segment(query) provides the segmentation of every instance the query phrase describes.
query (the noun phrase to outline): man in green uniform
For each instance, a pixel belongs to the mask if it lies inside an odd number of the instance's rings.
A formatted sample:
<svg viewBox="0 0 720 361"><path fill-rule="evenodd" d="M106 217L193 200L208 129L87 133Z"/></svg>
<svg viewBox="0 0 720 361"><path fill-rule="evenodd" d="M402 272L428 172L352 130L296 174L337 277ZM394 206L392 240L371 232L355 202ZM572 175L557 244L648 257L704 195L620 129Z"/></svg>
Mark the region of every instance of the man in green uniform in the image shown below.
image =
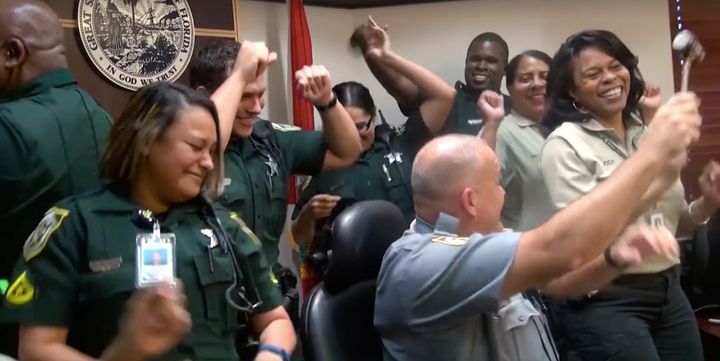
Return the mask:
<svg viewBox="0 0 720 361"><path fill-rule="evenodd" d="M298 328L299 295L295 290L296 279L289 270L282 271L278 262L280 237L284 227L287 211L287 190L289 176L293 174L315 175L324 170L340 169L352 165L361 151L360 140L352 120L332 92L330 74L321 66L304 67L295 74L299 93L317 108L323 120L323 132L303 131L294 126L278 124L259 118L265 103L265 69L275 61L276 55L268 51L266 44L246 41L242 44L227 41L214 43L199 51L190 68L190 83L192 87L212 94L212 98L217 106L221 124L221 138L219 145L224 151L225 173L224 189L221 202L240 216L261 241L266 258L283 293L287 298L288 312ZM301 361L301 345L292 358Z"/></svg>
<svg viewBox="0 0 720 361"><path fill-rule="evenodd" d="M478 105L480 95L484 91L489 89L501 95L500 87L508 61L509 50L506 41L496 33L486 32L475 37L471 42L467 51L464 70L465 78L465 84L459 81L455 83L456 95L452 108L448 114L446 123L440 134L458 133L477 135L484 125L484 114ZM363 26L356 28L351 39L351 44L362 51L372 73L381 84L397 101L403 114L409 116L414 113L427 95L410 80L368 55L369 46L366 35L367 27ZM504 101L505 113L509 115L511 106L509 97L503 95Z"/></svg>
<svg viewBox="0 0 720 361"><path fill-rule="evenodd" d="M98 166L100 154L111 124L110 117L90 96L81 89L67 68L62 29L57 15L43 2L32 0L2 0L0 4L0 190L0 227L3 231L3 240L0 249L0 286L8 278L21 252L23 243L47 209L64 197L100 186ZM0 353L15 355L17 344L16 327L1 326L0 331Z"/></svg>
<svg viewBox="0 0 720 361"><path fill-rule="evenodd" d="M287 209L287 184L290 174L316 175L324 170L340 169L352 165L361 151L360 141L353 121L332 93L329 74L323 67L308 67L298 72L300 93L318 108L323 121L323 132L303 131L294 126L272 123L259 117L265 103L264 95L266 88L263 70L274 61L274 55L261 43L245 42L241 45L235 42L226 41L214 43L199 51L191 65L190 82L192 87L211 93L219 112L221 123L221 148L225 143L225 187L221 202L239 215L262 242L265 255L272 268L277 272L279 251L278 245L285 221Z"/></svg>

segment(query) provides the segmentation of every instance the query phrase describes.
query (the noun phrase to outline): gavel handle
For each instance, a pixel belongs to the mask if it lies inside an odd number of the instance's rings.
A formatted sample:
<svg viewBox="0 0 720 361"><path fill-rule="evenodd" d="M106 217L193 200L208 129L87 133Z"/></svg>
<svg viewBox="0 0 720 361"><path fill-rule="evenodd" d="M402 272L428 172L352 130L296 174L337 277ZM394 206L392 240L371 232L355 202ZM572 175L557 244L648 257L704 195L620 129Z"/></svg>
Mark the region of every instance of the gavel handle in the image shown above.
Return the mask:
<svg viewBox="0 0 720 361"><path fill-rule="evenodd" d="M682 73L681 91L685 93L688 89L689 80L690 72L692 65L693 62L692 59L685 59L683 66Z"/></svg>

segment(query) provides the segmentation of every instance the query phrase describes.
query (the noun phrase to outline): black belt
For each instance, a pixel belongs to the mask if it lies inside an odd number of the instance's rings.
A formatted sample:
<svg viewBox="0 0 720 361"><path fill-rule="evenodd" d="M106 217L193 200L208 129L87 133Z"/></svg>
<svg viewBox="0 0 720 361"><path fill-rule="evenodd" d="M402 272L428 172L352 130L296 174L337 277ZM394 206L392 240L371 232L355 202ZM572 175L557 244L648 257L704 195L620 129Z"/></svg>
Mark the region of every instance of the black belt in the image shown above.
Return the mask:
<svg viewBox="0 0 720 361"><path fill-rule="evenodd" d="M595 292L592 292L587 295L580 298L572 298L568 300L570 303L591 301L610 300L616 299L633 294L662 295L666 294L671 286L674 277L678 277L678 265L657 273L649 274L629 274L623 275L617 278L611 283Z"/></svg>

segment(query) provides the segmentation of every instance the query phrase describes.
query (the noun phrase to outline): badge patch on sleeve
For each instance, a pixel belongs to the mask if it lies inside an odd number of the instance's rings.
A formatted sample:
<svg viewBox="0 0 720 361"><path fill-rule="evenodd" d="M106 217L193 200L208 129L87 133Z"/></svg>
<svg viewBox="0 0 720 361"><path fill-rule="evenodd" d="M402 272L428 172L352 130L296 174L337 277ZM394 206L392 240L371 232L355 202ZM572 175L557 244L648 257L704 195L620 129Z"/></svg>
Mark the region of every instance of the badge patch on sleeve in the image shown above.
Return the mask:
<svg viewBox="0 0 720 361"><path fill-rule="evenodd" d="M258 246L262 246L261 242L260 241L257 237L249 228L245 223L235 212L231 212L230 214L230 218L236 222L240 227L243 232L247 234L248 237Z"/></svg>
<svg viewBox="0 0 720 361"><path fill-rule="evenodd" d="M435 243L446 244L444 245L453 246L457 246L457 247L465 245L467 243L468 239L467 237L452 237L441 236L437 237L433 237L431 241Z"/></svg>
<svg viewBox="0 0 720 361"><path fill-rule="evenodd" d="M6 295L6 299L10 304L17 305L23 305L31 301L34 295L34 287L27 278L27 271L25 271L15 280L8 290Z"/></svg>
<svg viewBox="0 0 720 361"><path fill-rule="evenodd" d="M23 247L23 255L26 261L28 261L39 254L45 247L51 235L59 228L63 221L69 214L68 210L55 207L48 210L36 228L27 239Z"/></svg>

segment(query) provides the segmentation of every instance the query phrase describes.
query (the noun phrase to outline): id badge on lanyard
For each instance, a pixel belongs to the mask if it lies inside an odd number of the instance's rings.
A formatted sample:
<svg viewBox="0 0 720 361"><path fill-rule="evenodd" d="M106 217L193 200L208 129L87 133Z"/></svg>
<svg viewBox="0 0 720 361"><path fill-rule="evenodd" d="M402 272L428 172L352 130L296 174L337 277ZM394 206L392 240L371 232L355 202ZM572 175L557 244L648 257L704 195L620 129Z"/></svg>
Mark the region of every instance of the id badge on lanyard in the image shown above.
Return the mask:
<svg viewBox="0 0 720 361"><path fill-rule="evenodd" d="M622 159L627 159L627 155L622 151L617 146L606 134L600 133L598 135L605 143L609 148L619 155ZM660 211L656 211L650 215L649 223L653 226L658 227L665 227L664 220L664 216ZM656 206L653 208L657 208L657 204Z"/></svg>
<svg viewBox="0 0 720 361"><path fill-rule="evenodd" d="M620 149L613 141L608 135L601 132L599 132L598 135L608 147L621 157L624 161L628 158L627 154Z"/></svg>
<svg viewBox="0 0 720 361"><path fill-rule="evenodd" d="M663 227L665 226L664 221L664 217L662 213L654 213L650 215L650 225L657 227Z"/></svg>
<svg viewBox="0 0 720 361"><path fill-rule="evenodd" d="M139 289L159 284L175 284L176 274L175 244L176 238L174 233L161 233L158 221L156 220L153 225L153 233L144 233L136 235L136 285Z"/></svg>

